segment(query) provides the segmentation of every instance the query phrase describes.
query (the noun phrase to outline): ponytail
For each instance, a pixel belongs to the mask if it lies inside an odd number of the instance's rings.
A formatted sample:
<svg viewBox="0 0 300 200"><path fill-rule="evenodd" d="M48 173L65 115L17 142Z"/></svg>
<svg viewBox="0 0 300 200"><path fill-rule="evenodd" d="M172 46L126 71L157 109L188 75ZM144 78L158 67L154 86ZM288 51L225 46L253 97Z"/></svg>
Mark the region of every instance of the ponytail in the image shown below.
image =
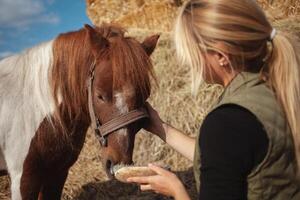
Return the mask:
<svg viewBox="0 0 300 200"><path fill-rule="evenodd" d="M300 43L299 38L290 34L280 32L272 39L273 47L272 53L268 62L269 70L268 68L269 76L269 80L271 85L275 91L277 97L283 108L289 125L291 130L294 142L296 159L297 159L298 169L300 169Z"/></svg>

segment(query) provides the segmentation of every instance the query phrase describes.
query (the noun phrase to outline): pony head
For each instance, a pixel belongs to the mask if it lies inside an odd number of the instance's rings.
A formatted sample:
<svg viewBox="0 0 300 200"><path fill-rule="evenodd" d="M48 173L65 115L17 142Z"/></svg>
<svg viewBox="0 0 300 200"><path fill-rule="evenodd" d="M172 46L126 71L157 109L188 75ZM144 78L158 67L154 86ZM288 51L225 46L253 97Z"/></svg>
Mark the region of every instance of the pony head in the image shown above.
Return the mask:
<svg viewBox="0 0 300 200"><path fill-rule="evenodd" d="M111 26L107 27L95 28L85 24L86 35L95 65L94 72L94 77L91 91L93 104L95 115L99 120L101 125L116 117L142 107L145 103L150 94L151 90L150 80L153 76L152 65L150 60L150 56L155 49L159 36L155 35L147 38L141 43L133 38L124 36L124 32L121 28ZM132 164L132 155L133 151L135 134L141 129L142 121L137 121L113 132L106 136L107 144L101 148L101 154L104 166L108 175L112 177L112 169L115 164Z"/></svg>

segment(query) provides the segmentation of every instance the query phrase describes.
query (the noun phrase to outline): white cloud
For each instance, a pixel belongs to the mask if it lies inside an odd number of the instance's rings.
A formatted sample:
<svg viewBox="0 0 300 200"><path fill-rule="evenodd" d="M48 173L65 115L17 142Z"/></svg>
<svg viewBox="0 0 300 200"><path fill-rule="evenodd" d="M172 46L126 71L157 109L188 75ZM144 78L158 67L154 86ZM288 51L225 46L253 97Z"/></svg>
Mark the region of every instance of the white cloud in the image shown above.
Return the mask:
<svg viewBox="0 0 300 200"><path fill-rule="evenodd" d="M0 26L4 28L5 27L14 28L27 29L31 25L37 23L45 23L54 24L59 23L59 17L53 13L46 12L45 6L42 0L0 0ZM48 0L47 3L50 4L54 2L54 0Z"/></svg>
<svg viewBox="0 0 300 200"><path fill-rule="evenodd" d="M14 52L8 51L3 51L5 52L0 52L0 60L4 58L15 54Z"/></svg>

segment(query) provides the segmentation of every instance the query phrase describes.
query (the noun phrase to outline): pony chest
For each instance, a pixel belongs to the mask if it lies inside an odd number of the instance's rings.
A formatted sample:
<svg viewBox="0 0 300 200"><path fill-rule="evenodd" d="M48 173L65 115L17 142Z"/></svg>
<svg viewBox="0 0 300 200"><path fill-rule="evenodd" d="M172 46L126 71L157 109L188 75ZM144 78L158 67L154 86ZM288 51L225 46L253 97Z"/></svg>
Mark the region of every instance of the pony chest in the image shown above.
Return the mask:
<svg viewBox="0 0 300 200"><path fill-rule="evenodd" d="M77 126L75 126L73 131L67 136L53 128L49 128L53 126L48 122L43 122L32 141L30 148L32 149L31 153L36 154L35 159L38 157L42 164L46 168L50 168L50 169L54 167L59 166L59 168L68 168L75 163L80 153L83 146L88 126L83 123Z"/></svg>

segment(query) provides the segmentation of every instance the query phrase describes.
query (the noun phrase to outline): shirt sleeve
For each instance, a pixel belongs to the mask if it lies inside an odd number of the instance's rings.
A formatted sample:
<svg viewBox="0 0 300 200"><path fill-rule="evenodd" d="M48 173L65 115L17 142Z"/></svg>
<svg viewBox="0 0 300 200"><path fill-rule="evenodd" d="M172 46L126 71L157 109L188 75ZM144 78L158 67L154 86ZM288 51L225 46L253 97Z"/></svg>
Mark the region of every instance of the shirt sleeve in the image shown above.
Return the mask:
<svg viewBox="0 0 300 200"><path fill-rule="evenodd" d="M225 105L211 112L205 119L200 130L200 137L199 142L201 154L201 166L200 170L201 174L200 179L201 183L199 200L240 200L247 199L247 177L255 166L262 162L262 161L266 155L268 147L268 138L263 126L253 114L244 108L237 105Z"/></svg>

